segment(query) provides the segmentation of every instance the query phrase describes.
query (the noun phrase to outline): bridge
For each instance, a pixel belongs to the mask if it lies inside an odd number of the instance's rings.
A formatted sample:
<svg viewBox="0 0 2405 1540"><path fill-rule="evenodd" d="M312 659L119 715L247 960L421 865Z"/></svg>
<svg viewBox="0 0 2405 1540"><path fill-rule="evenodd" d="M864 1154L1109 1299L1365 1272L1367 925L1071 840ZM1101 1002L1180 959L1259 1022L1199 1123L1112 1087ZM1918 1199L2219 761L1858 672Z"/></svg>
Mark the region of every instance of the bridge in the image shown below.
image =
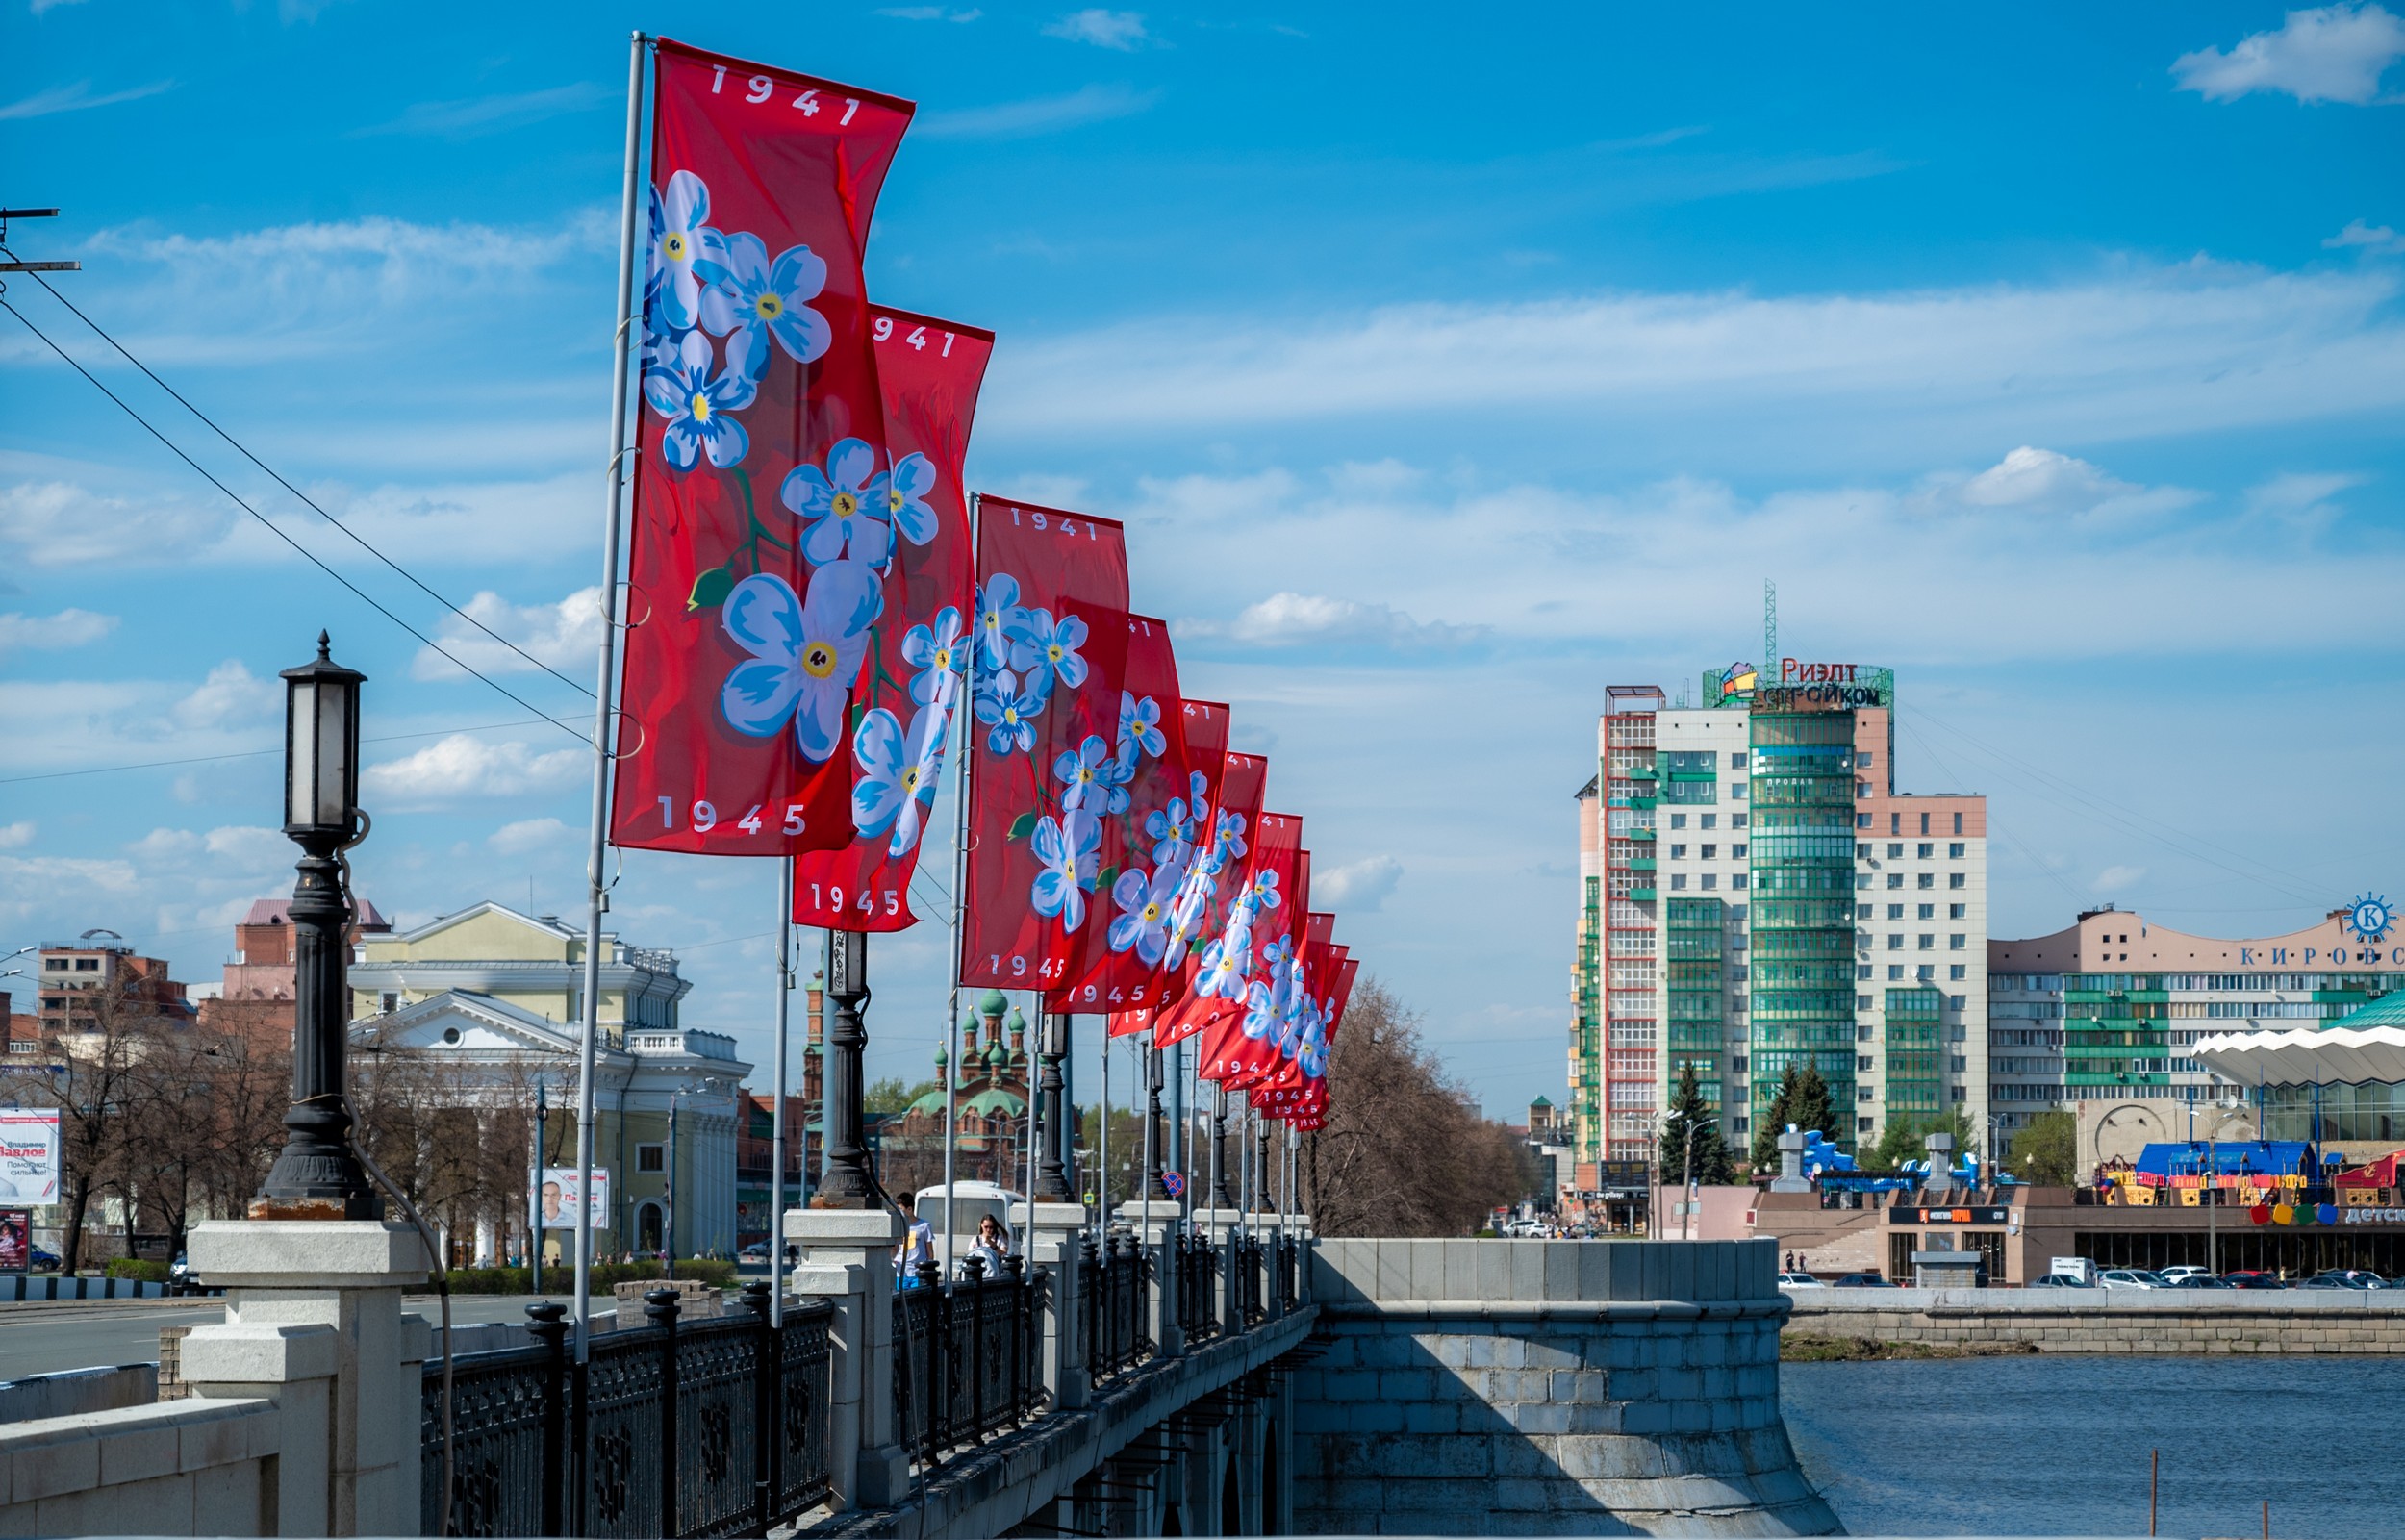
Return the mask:
<svg viewBox="0 0 2405 1540"><path fill-rule="evenodd" d="M377 1223L235 1223L195 1232L195 1265L229 1281L228 1319L183 1339L179 1401L0 1425L1 1529L54 1533L921 1537L1314 1533L1834 1533L1835 1521L1796 1471L1777 1408L1777 1334L1789 1307L1773 1285L1774 1242L1314 1241L1301 1221L1138 1201L1100 1239L1076 1204L1021 1210L1030 1256L1001 1277L956 1283L892 1277L896 1222L878 1210L796 1210L785 1222L803 1257L776 1298L759 1281L730 1310L696 1285L657 1289L576 1361L559 1305L538 1304L508 1345L442 1359L427 1323L399 1309L426 1261L409 1230Z"/></svg>

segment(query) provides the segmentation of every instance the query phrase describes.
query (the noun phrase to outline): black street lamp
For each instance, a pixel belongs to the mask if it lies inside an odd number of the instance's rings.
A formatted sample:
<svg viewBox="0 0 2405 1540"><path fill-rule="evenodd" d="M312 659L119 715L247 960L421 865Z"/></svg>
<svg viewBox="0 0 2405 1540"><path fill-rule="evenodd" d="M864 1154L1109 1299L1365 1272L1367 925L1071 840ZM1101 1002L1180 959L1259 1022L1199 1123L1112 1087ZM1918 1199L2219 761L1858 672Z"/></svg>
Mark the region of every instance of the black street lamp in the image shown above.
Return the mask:
<svg viewBox="0 0 2405 1540"><path fill-rule="evenodd" d="M1068 1051L1069 1018L1066 1014L1047 1013L1042 1017L1038 1082L1039 1130L1051 1135L1041 1139L1041 1151L1031 1194L1033 1202L1067 1202L1073 1200L1062 1156L1064 1147L1063 1084L1061 1066Z"/></svg>
<svg viewBox="0 0 2405 1540"><path fill-rule="evenodd" d="M344 1068L349 1011L347 977L350 910L340 855L364 837L357 802L360 688L366 676L330 661L328 637L321 631L316 661L282 673L288 685L286 833L303 851L289 914L294 929L295 971L292 1104L285 1119L289 1138L248 1211L252 1219L362 1220L383 1218L383 1202L374 1195L351 1147L352 1118L347 1104Z"/></svg>
<svg viewBox="0 0 2405 1540"><path fill-rule="evenodd" d="M867 934L837 929L828 933L827 995L834 1007L825 1039L824 1140L821 1182L810 1203L814 1208L849 1209L874 1207L877 1187L868 1168L864 1137L863 1051L867 1039L861 1012L870 996L866 973Z"/></svg>

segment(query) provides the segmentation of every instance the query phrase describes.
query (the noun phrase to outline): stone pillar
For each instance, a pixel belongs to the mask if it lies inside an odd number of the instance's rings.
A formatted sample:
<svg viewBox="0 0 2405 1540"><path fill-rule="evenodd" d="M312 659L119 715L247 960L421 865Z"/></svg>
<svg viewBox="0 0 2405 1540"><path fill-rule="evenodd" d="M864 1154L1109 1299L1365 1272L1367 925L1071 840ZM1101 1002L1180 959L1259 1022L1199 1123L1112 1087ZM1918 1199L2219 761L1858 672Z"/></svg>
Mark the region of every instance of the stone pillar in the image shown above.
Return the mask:
<svg viewBox="0 0 2405 1540"><path fill-rule="evenodd" d="M802 1258L792 1274L793 1292L801 1298L832 1300L835 1313L831 1328L832 1375L828 1455L835 1510L885 1506L900 1501L909 1487L909 1466L900 1441L893 1392L894 1305L893 1250L904 1236L900 1220L889 1209L793 1209L784 1214L783 1236L800 1247Z"/></svg>
<svg viewBox="0 0 2405 1540"><path fill-rule="evenodd" d="M404 1290L424 1288L430 1274L420 1238L409 1225L374 1221L212 1221L195 1227L187 1246L194 1272L228 1290L225 1322L194 1328L183 1343L181 1376L200 1397L265 1396L283 1407L283 1445L278 1463L280 1533L340 1536L412 1534L420 1532L420 1380L432 1335L424 1319L400 1313Z"/></svg>
<svg viewBox="0 0 2405 1540"><path fill-rule="evenodd" d="M1043 1351L1043 1372L1056 1410L1072 1410L1088 1404L1092 1391L1080 1334L1080 1243L1088 1228L1082 1204L1071 1202L1037 1202L1031 1215L1027 1203L1013 1204L1009 1217L1012 1226L1026 1239L1026 1257L1049 1275L1049 1296Z"/></svg>
<svg viewBox="0 0 2405 1540"><path fill-rule="evenodd" d="M1171 1199L1130 1199L1118 1209L1119 1218L1127 1223L1151 1262L1152 1273L1149 1332L1161 1358L1175 1357L1182 1353L1182 1335L1178 1325L1176 1293L1177 1283L1171 1236L1183 1218L1182 1204Z"/></svg>
<svg viewBox="0 0 2405 1540"><path fill-rule="evenodd" d="M1770 1183L1770 1192L1809 1192L1812 1190L1811 1182L1803 1173L1803 1153L1807 1143L1802 1132L1791 1124L1776 1137L1781 1162L1781 1174Z"/></svg>

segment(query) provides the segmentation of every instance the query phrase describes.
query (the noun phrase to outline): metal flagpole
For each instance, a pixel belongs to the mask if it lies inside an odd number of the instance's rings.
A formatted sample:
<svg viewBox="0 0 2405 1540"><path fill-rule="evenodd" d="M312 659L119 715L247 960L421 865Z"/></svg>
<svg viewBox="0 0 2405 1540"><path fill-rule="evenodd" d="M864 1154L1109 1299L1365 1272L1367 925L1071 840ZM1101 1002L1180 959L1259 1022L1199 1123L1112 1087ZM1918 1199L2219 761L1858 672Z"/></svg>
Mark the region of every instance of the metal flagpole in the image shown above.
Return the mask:
<svg viewBox="0 0 2405 1540"><path fill-rule="evenodd" d="M782 1224L786 1151L786 1115L790 998L793 983L791 903L794 876L794 859L788 854L779 864L780 885L777 896L777 985L774 1018L771 1197L768 1249L770 1282L770 1319L772 1325L782 1325L784 1294Z"/></svg>
<svg viewBox="0 0 2405 1540"><path fill-rule="evenodd" d="M624 495L633 292L646 35L638 31L631 36L618 283L601 609L604 625L600 644L594 739L594 769L588 869L589 903L584 942L582 1016L579 1059L574 1292L575 1351L580 1363L589 1356L591 1271L593 1258L592 1188L595 1133L595 1075L599 1019L601 923L609 900L605 874L611 755L612 703L617 667L619 565Z"/></svg>
<svg viewBox="0 0 2405 1540"><path fill-rule="evenodd" d="M961 694L952 707L953 737L958 771L955 781L955 844L952 881L952 970L947 1011L939 1051L939 1071L944 1092L944 1275L949 1279L952 1275L954 1243L955 1128L958 1078L957 1058L965 1051L954 1037L960 1022L961 947L965 923L970 795L973 755L969 733L956 725L966 721L974 696L977 646L982 641L972 641L965 661L966 674ZM981 493L971 492L969 503L973 585Z"/></svg>
<svg viewBox="0 0 2405 1540"><path fill-rule="evenodd" d="M1100 1094L1098 1119L1096 1199L1096 1231L1098 1247L1108 1249L1109 1147L1108 1132L1110 1035L1108 1029L1108 1016L1101 1019L1102 1026L1100 1055Z"/></svg>

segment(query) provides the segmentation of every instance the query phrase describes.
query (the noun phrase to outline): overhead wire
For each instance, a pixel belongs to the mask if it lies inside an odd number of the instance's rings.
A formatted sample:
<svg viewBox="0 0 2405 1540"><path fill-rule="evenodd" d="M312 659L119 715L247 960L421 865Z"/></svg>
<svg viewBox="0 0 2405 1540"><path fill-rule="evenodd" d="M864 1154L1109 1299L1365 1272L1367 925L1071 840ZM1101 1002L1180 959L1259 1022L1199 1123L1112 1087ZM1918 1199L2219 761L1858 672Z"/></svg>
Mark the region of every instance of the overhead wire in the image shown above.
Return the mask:
<svg viewBox="0 0 2405 1540"><path fill-rule="evenodd" d="M1990 819L1988 826L2003 833L2008 841L2038 870L2054 882L2077 907L2089 901L2059 871L2029 846L2009 822ZM1950 779L1960 780L1937 753L1935 748L1915 728L1910 720L1897 719L1906 733Z"/></svg>
<svg viewBox="0 0 2405 1540"><path fill-rule="evenodd" d="M277 525L200 464L65 350L1 294L0 310L6 310L70 366L171 452L235 504L344 589L442 657L527 711L586 745L594 741L587 733L553 717L465 661L391 610Z"/></svg>
<svg viewBox="0 0 2405 1540"><path fill-rule="evenodd" d="M592 699L593 690L543 662L438 592L329 512L261 459L240 441L165 381L37 271L28 275L125 360L245 459L348 539L445 609L539 669ZM14 262L15 254L1 242L0 251Z"/></svg>

